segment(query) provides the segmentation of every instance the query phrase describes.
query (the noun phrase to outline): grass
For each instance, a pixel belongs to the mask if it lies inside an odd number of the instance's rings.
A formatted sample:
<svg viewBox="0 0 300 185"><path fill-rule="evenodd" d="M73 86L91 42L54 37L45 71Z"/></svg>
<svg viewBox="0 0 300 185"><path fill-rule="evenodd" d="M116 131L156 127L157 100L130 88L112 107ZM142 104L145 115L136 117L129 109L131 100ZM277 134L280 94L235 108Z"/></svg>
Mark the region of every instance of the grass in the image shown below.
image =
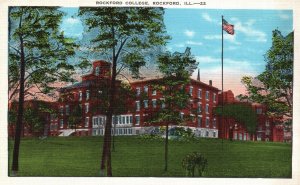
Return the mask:
<svg viewBox="0 0 300 185"><path fill-rule="evenodd" d="M292 144L280 143L248 142L224 140L223 146L221 139L201 139L189 142L173 141L169 141L169 163L168 172L163 172L164 164L164 142L157 140L147 140L132 136L118 136L115 145L116 149L112 154L112 160L113 176L126 177L181 177L185 176L185 172L181 166L181 162L185 155L194 151L200 152L208 159L208 168L205 173L205 177L238 177L291 178L292 174ZM99 176L101 154L103 137L52 137L44 140L40 140L36 138L23 138L20 147L19 176ZM9 139L9 168L11 164L13 141Z"/></svg>

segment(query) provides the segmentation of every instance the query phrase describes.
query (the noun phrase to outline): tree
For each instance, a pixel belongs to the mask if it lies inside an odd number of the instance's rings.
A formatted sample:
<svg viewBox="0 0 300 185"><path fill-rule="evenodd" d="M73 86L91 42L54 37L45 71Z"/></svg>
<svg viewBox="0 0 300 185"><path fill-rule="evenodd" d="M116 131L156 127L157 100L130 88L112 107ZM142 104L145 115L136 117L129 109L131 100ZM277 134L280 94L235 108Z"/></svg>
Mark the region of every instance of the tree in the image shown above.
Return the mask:
<svg viewBox="0 0 300 185"><path fill-rule="evenodd" d="M82 121L82 107L78 104L80 103L77 103L72 106L74 107L71 107L70 115L68 117L68 121L69 125L75 129L75 134L76 132L77 125L81 123Z"/></svg>
<svg viewBox="0 0 300 185"><path fill-rule="evenodd" d="M9 84L10 100L14 99L14 97L18 95L18 108L13 156L12 169L12 175L17 175L19 167L18 161L19 155L19 149L24 110L24 99L26 95L34 97L39 93L47 94L51 92L54 88L52 84L57 81L70 81L74 67L67 62L67 58L74 54L74 49L76 46L73 41L73 39L67 38L59 30L60 23L64 14L58 10L58 7L11 7L9 17L9 70ZM29 92L34 88L34 92Z"/></svg>
<svg viewBox="0 0 300 185"><path fill-rule="evenodd" d="M257 122L257 115L255 111L250 107L252 106L241 104L227 104L223 106L223 110L221 106L216 107L214 111L215 114L223 117L220 119L227 118L232 118L234 119L245 126L245 127L250 134L254 134L256 130Z"/></svg>
<svg viewBox="0 0 300 185"><path fill-rule="evenodd" d="M254 78L249 76L245 76L242 78L242 82L245 86L247 90L247 96L239 95L240 98L255 102L261 103L267 105L269 114L280 118L284 117L288 119L292 119L293 91L293 49L294 39L293 32L284 37L279 30L274 30L273 33L272 43L272 47L268 50L265 56L265 59L267 63L265 69L261 74Z"/></svg>
<svg viewBox="0 0 300 185"><path fill-rule="evenodd" d="M92 46L94 50L100 52L109 56L109 60L112 64L112 68L111 81L109 86L108 109L106 116L107 118L105 128L105 133L102 153L101 168L100 175L104 175L105 167L107 170L107 176L112 176L111 159L111 139L112 117L113 111L117 105L115 100L116 94L116 78L123 69L129 69L134 77L139 77L139 68L145 64L147 60L147 54L156 46L165 45L168 38L165 34L165 27L163 21L163 16L164 12L162 8L141 8L133 7L127 8L109 7L93 8L83 7L79 9L79 14L82 18L87 26L87 31L95 33L95 37L91 41L94 45Z"/></svg>
<svg viewBox="0 0 300 185"><path fill-rule="evenodd" d="M176 52L172 54L168 52L159 56L158 59L158 67L159 71L163 74L163 78L155 82L155 88L162 94L163 98L158 102L166 107L157 112L151 116L150 121L156 123L164 123L166 127L165 148L165 165L164 170L167 171L168 167L168 146L169 126L170 124L177 125L183 123L187 118L181 118L180 113L183 109L192 110L189 103L190 95L186 91L186 87L190 81L190 76L194 70L197 66L197 62L190 52L190 48L187 48L185 53Z"/></svg>

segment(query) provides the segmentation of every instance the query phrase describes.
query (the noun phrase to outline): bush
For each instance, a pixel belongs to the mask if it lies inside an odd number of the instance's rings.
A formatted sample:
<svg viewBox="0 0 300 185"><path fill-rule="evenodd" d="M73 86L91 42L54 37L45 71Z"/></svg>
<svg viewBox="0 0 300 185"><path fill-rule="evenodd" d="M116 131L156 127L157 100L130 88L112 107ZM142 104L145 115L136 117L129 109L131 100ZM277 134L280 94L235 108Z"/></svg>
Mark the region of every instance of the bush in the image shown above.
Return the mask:
<svg viewBox="0 0 300 185"><path fill-rule="evenodd" d="M193 153L186 155L184 159L182 161L182 166L186 171L186 176L190 176L194 177L195 175L195 171L197 168L198 174L199 176L203 176L204 172L208 165L207 159L203 156L202 155L201 153L197 152L193 152Z"/></svg>

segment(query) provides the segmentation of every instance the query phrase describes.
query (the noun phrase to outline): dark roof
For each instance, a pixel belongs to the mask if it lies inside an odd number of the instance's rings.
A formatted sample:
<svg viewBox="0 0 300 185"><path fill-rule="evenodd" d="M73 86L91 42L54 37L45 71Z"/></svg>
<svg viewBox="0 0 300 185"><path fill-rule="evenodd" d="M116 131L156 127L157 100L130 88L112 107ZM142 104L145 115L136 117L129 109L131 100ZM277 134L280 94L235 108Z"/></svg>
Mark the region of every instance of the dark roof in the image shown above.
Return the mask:
<svg viewBox="0 0 300 185"><path fill-rule="evenodd" d="M196 80L195 80L191 78L190 77L190 81L196 83L197 83L208 88L214 89L219 91L219 89L217 87L211 86L203 82ZM149 79L137 81L130 83L133 84L138 84L146 82L151 82L160 80L163 78L156 78L152 79Z"/></svg>

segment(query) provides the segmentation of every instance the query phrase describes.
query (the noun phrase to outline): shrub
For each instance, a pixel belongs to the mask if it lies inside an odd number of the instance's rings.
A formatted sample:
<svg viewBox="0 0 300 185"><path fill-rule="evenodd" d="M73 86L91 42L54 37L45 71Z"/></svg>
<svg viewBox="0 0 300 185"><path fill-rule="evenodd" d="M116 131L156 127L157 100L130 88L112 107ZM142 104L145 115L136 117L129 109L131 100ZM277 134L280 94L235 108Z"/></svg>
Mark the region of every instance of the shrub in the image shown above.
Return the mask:
<svg viewBox="0 0 300 185"><path fill-rule="evenodd" d="M190 176L194 177L195 175L195 171L197 168L198 174L199 176L203 176L204 172L208 165L207 159L203 156L202 155L202 154L198 152L194 152L190 154L187 154L183 160L182 161L182 166L186 171L186 176Z"/></svg>

